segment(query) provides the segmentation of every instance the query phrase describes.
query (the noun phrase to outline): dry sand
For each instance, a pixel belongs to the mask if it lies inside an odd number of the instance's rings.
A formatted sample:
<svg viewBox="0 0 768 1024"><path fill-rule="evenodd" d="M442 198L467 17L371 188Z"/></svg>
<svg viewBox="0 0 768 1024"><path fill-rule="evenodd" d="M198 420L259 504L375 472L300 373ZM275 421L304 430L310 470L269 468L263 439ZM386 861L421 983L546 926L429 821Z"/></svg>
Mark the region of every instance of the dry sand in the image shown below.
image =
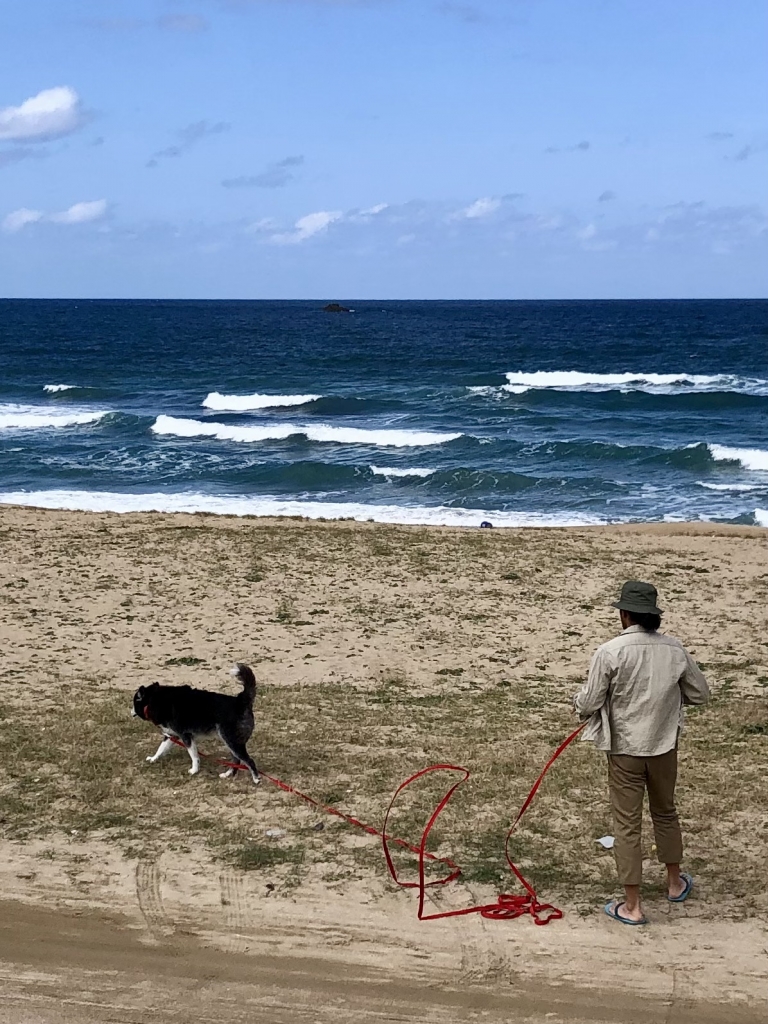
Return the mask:
<svg viewBox="0 0 768 1024"><path fill-rule="evenodd" d="M0 508L3 664L0 670L1 1022L184 1021L560 1021L757 1022L768 1014L768 911L764 868L768 818L768 644L763 617L768 575L764 530L686 525L573 530L477 531L159 515L97 515ZM681 908L665 903L648 835L647 929L620 928L602 916L598 906L616 890L611 860L594 841L610 828L601 759L584 743L570 751L545 785L513 849L542 895L565 908L566 920L538 929L529 920L495 922L473 917L418 923L413 893L396 891L385 874L377 842L320 816L273 787L221 781L210 763L193 779L183 751L147 766L158 737L148 725L129 718L131 692L152 679L235 691L225 671L235 659L253 663L259 679L258 721L251 748L263 769L378 825L389 795L408 772L440 759L468 765L473 777L446 812L437 847L464 865L463 880L430 896L432 909L467 905L511 888L501 849L504 831L547 755L571 726L567 699L584 676L592 649L617 631L609 600L629 577L650 578L659 586L667 629L682 639L705 667L716 697L706 710L691 716L683 745L680 801L697 895ZM396 831L416 839L436 793L428 788L403 806Z"/></svg>

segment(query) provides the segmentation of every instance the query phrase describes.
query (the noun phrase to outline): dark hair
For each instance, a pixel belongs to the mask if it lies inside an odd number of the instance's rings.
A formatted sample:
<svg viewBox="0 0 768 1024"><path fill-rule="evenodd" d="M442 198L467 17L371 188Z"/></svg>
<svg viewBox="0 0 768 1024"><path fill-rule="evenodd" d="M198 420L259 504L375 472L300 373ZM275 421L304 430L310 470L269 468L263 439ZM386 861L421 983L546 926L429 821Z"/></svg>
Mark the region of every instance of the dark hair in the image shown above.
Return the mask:
<svg viewBox="0 0 768 1024"><path fill-rule="evenodd" d="M661 618L659 614L626 612L631 619L632 623L640 626L647 631L656 631L660 628L661 622Z"/></svg>

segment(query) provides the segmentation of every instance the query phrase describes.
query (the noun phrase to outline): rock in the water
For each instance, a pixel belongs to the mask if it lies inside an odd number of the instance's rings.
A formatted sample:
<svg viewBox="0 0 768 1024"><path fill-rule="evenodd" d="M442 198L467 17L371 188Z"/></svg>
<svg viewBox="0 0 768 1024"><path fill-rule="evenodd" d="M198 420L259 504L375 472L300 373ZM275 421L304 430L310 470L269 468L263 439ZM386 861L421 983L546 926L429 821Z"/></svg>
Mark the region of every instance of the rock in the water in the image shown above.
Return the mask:
<svg viewBox="0 0 768 1024"><path fill-rule="evenodd" d="M334 302L328 304L323 307L323 311L327 312L338 313L349 313L350 309L347 308L338 303Z"/></svg>

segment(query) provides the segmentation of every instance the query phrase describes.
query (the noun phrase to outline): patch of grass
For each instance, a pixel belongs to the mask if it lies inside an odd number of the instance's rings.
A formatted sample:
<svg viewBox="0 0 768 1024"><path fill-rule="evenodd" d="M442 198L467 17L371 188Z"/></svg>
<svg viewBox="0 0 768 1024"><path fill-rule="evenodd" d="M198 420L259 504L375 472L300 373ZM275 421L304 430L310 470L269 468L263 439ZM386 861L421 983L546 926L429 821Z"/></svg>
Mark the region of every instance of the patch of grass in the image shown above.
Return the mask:
<svg viewBox="0 0 768 1024"><path fill-rule="evenodd" d="M276 843L260 843L247 839L239 843L230 842L224 846L222 853L224 859L234 867L242 871L263 870L286 864L300 864L304 858L303 848L298 846L281 846Z"/></svg>
<svg viewBox="0 0 768 1024"><path fill-rule="evenodd" d="M199 665L207 664L206 659L193 656L182 656L165 659L164 665L167 666L182 666L193 667Z"/></svg>

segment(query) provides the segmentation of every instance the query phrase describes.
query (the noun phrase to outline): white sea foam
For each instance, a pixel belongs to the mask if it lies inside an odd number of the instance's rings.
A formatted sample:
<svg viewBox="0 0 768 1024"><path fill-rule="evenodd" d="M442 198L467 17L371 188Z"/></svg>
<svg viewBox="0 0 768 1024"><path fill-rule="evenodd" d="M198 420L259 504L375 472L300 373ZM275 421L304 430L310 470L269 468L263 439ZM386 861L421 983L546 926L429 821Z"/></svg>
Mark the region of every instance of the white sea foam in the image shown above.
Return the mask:
<svg viewBox="0 0 768 1024"><path fill-rule="evenodd" d="M535 372L508 372L506 376L508 383L500 389L518 394L531 389L547 389L575 391L639 390L651 393L668 394L698 392L729 391L768 396L768 381L760 378L745 378L732 375L706 375L682 373L663 374L657 373L635 373L631 372L611 374L592 373L577 371L539 371Z"/></svg>
<svg viewBox="0 0 768 1024"><path fill-rule="evenodd" d="M369 468L374 475L388 477L414 477L425 478L430 476L436 471L431 468L399 468L379 467L372 464Z"/></svg>
<svg viewBox="0 0 768 1024"><path fill-rule="evenodd" d="M43 386L43 391L50 393L57 393L69 390L78 390L78 385L56 384L47 384Z"/></svg>
<svg viewBox="0 0 768 1024"><path fill-rule="evenodd" d="M736 483L724 483L720 484L698 481L700 486L710 490L721 492L746 492L756 490L765 490L765 485Z"/></svg>
<svg viewBox="0 0 768 1024"><path fill-rule="evenodd" d="M202 403L203 407L218 411L250 411L269 408L300 406L320 399L322 395L312 394L290 395L268 395L259 393L248 395L227 395L216 392L208 394Z"/></svg>
<svg viewBox="0 0 768 1024"><path fill-rule="evenodd" d="M754 515L757 525L764 527L768 527L768 510L756 508L754 512Z"/></svg>
<svg viewBox="0 0 768 1024"><path fill-rule="evenodd" d="M53 410L46 407L9 404L0 404L0 430L16 429L21 430L31 430L47 428L59 428L97 422L109 413L105 410L79 411L72 410L62 411Z"/></svg>
<svg viewBox="0 0 768 1024"><path fill-rule="evenodd" d="M250 426L222 424L160 415L151 428L157 434L185 437L208 436L216 439L247 443L285 439L292 436L303 435L310 441L397 447L426 446L441 444L462 437L460 433L440 433L414 430L370 429L332 426L327 424L306 424L274 423Z"/></svg>
<svg viewBox="0 0 768 1024"><path fill-rule="evenodd" d="M739 462L744 469L755 471L768 471L768 451L760 449L731 447L715 444L709 444L708 447L713 459L717 461L732 461Z"/></svg>
<svg viewBox="0 0 768 1024"><path fill-rule="evenodd" d="M371 520L381 523L478 527L482 521L489 521L496 527L562 527L600 524L606 520L577 513L550 514L446 507L403 506L356 503L283 500L272 496L247 496L213 495L190 492L139 494L66 490L0 492L0 503L44 508L104 512L203 512L222 515L271 517L298 516L314 519L353 519L361 522Z"/></svg>

